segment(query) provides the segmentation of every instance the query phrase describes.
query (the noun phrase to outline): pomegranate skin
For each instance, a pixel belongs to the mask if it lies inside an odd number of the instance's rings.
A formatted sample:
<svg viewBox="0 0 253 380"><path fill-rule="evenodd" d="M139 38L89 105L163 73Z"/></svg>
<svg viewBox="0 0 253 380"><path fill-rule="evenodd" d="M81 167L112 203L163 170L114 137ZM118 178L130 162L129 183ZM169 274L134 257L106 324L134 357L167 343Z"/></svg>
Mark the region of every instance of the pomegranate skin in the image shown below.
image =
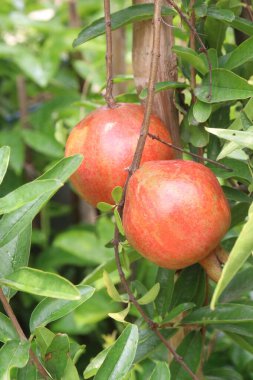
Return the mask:
<svg viewBox="0 0 253 380"><path fill-rule="evenodd" d="M107 107L100 108L91 113L78 124L71 132L66 144L65 156L69 156L80 153L84 158L82 163L78 169L71 177L71 182L80 195L90 204L94 206L100 201L112 203L111 192L115 186L123 186L127 177L127 169L131 164L136 147L144 115L144 107L134 104L120 104L115 108L111 109ZM148 138L145 147L143 155L142 162L156 160L165 160L173 158L173 153L171 149L157 141ZM150 132L158 135L166 141L171 142L171 138L165 126L159 118L152 114L150 124Z"/></svg>
<svg viewBox="0 0 253 380"><path fill-rule="evenodd" d="M128 241L141 255L160 266L170 269L180 269L201 261L217 246L229 227L231 219L229 205L215 176L208 168L201 164L190 161L178 160L145 162L142 167L136 171L129 181L126 197L123 218L123 224Z"/></svg>

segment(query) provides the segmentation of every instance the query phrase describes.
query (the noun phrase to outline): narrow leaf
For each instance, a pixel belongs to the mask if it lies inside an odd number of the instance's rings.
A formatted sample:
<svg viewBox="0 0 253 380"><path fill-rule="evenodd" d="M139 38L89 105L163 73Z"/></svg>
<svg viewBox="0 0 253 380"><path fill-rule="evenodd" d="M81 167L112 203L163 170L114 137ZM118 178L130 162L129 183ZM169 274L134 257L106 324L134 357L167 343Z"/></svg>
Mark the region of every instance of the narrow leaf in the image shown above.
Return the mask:
<svg viewBox="0 0 253 380"><path fill-rule="evenodd" d="M114 300L117 302L122 302L122 299L116 288L110 278L110 277L106 271L104 271L103 276L104 281L107 291L108 295Z"/></svg>
<svg viewBox="0 0 253 380"><path fill-rule="evenodd" d="M98 355L91 360L89 364L86 368L83 374L85 380L95 375L103 363L111 347L107 347L107 348L100 352L99 353Z"/></svg>
<svg viewBox="0 0 253 380"><path fill-rule="evenodd" d="M0 214L9 213L27 204L28 203L33 201L38 198L43 194L47 192L55 191L63 185L60 181L56 180L35 180L35 181L25 184L22 186L11 192L2 198L0 198Z"/></svg>
<svg viewBox="0 0 253 380"><path fill-rule="evenodd" d="M166 269L164 268L159 268L157 273L156 282L159 282L160 286L160 291L155 301L155 303L158 315L160 315L163 319L166 314L169 308L171 301L174 288L174 283L175 271Z"/></svg>
<svg viewBox="0 0 253 380"><path fill-rule="evenodd" d="M1 184L6 173L8 167L10 155L10 150L9 146L4 146L0 148L0 184Z"/></svg>
<svg viewBox="0 0 253 380"><path fill-rule="evenodd" d="M47 192L43 194L35 200L8 214L4 215L0 222L0 247L4 246L27 227L31 222L35 216L52 196L53 196L56 190L52 190ZM62 159L58 162L49 170L40 177L39 176L38 180L45 179L55 179L59 180L59 188L62 182L65 182L72 173L77 169L80 164L82 160L82 156L78 155Z"/></svg>
<svg viewBox="0 0 253 380"><path fill-rule="evenodd" d="M179 46L174 46L172 49L176 54L186 62L195 68L202 74L204 75L205 74L208 72L208 68L205 63L199 55L192 49L187 47Z"/></svg>
<svg viewBox="0 0 253 380"><path fill-rule="evenodd" d="M99 369L94 379L95 380L105 380L103 379L112 380L120 380L127 374L130 369L134 359L138 343L138 330L137 326L129 324L124 330L120 336L111 348L103 363Z"/></svg>
<svg viewBox="0 0 253 380"><path fill-rule="evenodd" d="M212 72L212 96L210 100L209 96L210 84L210 79L209 74L204 78L201 86L195 89L195 93L198 99L206 103L216 103L228 101L232 100L245 99L253 96L253 86L249 84L246 80L230 71L223 69L213 69Z"/></svg>
<svg viewBox="0 0 253 380"><path fill-rule="evenodd" d="M230 23L231 27L236 29L250 36L253 36L253 24L251 20L248 20L242 17L238 17L236 16L234 20Z"/></svg>
<svg viewBox="0 0 253 380"><path fill-rule="evenodd" d="M167 314L165 319L164 319L162 323L165 323L170 321L177 317L179 315L186 311L191 309L195 307L196 306L194 303L188 302L190 303L183 303L178 305L174 308Z"/></svg>
<svg viewBox="0 0 253 380"><path fill-rule="evenodd" d="M202 347L202 337L200 332L190 332L184 339L177 349L177 353L182 357L184 361L194 373L196 373L200 362ZM170 367L172 379L189 380L190 378L188 374L180 364L174 360L173 360Z"/></svg>
<svg viewBox="0 0 253 380"><path fill-rule="evenodd" d="M70 346L68 336L65 334L57 334L52 341L47 350L45 357L45 365L54 380L62 380L62 378L66 368L69 355Z"/></svg>
<svg viewBox="0 0 253 380"><path fill-rule="evenodd" d="M253 131L238 131L225 129L213 128L205 128L208 132L213 134L223 139L234 142L244 148L248 148L253 150Z"/></svg>
<svg viewBox="0 0 253 380"><path fill-rule="evenodd" d="M21 232L12 240L8 243L2 247L0 247L0 278L4 278L21 267L28 265L31 244L32 226L28 224L28 227ZM17 292L7 287L4 287L3 289L5 296L9 299Z"/></svg>
<svg viewBox="0 0 253 380"><path fill-rule="evenodd" d="M138 298L138 303L141 305L145 305L150 303L154 301L158 295L160 290L160 284L158 283L156 283L146 294L139 299Z"/></svg>
<svg viewBox="0 0 253 380"><path fill-rule="evenodd" d="M115 320L119 322L125 323L125 319L128 314L130 310L131 304L129 303L127 307L123 310L121 312L115 313L109 313L108 315Z"/></svg>
<svg viewBox="0 0 253 380"><path fill-rule="evenodd" d="M120 233L123 235L125 235L125 234L121 218L117 209L116 207L114 210L114 215L116 224Z"/></svg>
<svg viewBox="0 0 253 380"><path fill-rule="evenodd" d="M43 174L38 178L39 180L46 179L57 179L62 182L64 182L77 170L81 163L83 159L83 156L79 154L76 155L67 157L62 159L58 161Z"/></svg>
<svg viewBox="0 0 253 380"><path fill-rule="evenodd" d="M214 19L224 21L231 22L235 19L235 15L234 14L231 10L227 9L221 9L214 6L210 6L212 7L208 7L207 12L207 16L214 18Z"/></svg>
<svg viewBox="0 0 253 380"><path fill-rule="evenodd" d="M134 5L111 14L111 27L113 31L127 24L139 21L148 20L153 18L154 10L154 4L137 4L139 5ZM80 32L77 38L73 41L73 46L76 47L84 43L105 33L105 22L104 18L100 18L89 25ZM174 15L176 12L172 9L167 7L162 7L162 16Z"/></svg>
<svg viewBox="0 0 253 380"><path fill-rule="evenodd" d="M216 286L212 299L211 304L211 308L214 309L218 299L221 294L226 287L234 277L239 270L247 259L251 254L253 250L253 236L252 232L253 228L253 203L249 210L249 218L247 222L244 226L235 244L223 269L221 277Z"/></svg>
<svg viewBox="0 0 253 380"><path fill-rule="evenodd" d="M165 82L159 82L155 84L155 93L156 93L170 89L185 88L190 87L185 83L178 82L172 81L167 81ZM141 99L145 99L147 96L148 92L147 88L144 88L139 95L140 100Z"/></svg>
<svg viewBox="0 0 253 380"><path fill-rule="evenodd" d="M248 39L247 39L234 49L231 54L224 67L231 70L253 59L253 37L252 37Z"/></svg>
<svg viewBox="0 0 253 380"><path fill-rule="evenodd" d="M66 279L58 275L53 273L45 272L33 268L23 267L12 273L5 278L0 278L0 283L7 286L17 290L48 297L65 299L70 300L80 300L80 294L77 288L71 283Z"/></svg>
<svg viewBox="0 0 253 380"><path fill-rule="evenodd" d="M75 301L71 301L59 299L59 300L47 298L41 301L32 312L30 320L30 331L33 332L38 326L43 326L64 316L76 309L76 308L82 304L92 296L95 290L95 289L89 286L81 285L76 287L79 291L81 296L80 300Z"/></svg>
<svg viewBox="0 0 253 380"><path fill-rule="evenodd" d="M40 131L36 130L30 130L26 129L22 131L22 134L27 145L36 151L50 157L59 158L63 156L63 148L61 144L56 141L52 135L49 135Z"/></svg>

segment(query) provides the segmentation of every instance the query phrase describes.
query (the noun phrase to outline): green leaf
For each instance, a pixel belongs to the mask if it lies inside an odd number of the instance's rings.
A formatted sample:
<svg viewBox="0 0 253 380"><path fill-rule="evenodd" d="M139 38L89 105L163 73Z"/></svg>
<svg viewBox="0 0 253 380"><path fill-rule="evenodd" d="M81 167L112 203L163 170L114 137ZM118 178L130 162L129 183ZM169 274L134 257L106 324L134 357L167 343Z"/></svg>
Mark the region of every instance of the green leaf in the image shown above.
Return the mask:
<svg viewBox="0 0 253 380"><path fill-rule="evenodd" d="M66 315L74 310L92 296L95 290L95 289L89 286L80 285L76 287L79 291L81 296L80 300L75 301L71 301L59 299L59 300L47 298L41 301L32 312L30 320L30 331L33 332L36 328L40 326L44 326L49 323L58 319Z"/></svg>
<svg viewBox="0 0 253 380"><path fill-rule="evenodd" d="M251 199L248 195L241 191L227 186L222 186L222 189L227 199L238 202L244 202L251 203L252 200Z"/></svg>
<svg viewBox="0 0 253 380"><path fill-rule="evenodd" d="M0 247L0 278L4 278L19 268L28 265L31 244L31 240L32 228L29 224L28 227L17 235L14 239L2 247ZM5 286L3 289L5 296L9 299L17 292Z"/></svg>
<svg viewBox="0 0 253 380"><path fill-rule="evenodd" d="M33 201L12 212L4 215L0 222L0 247L4 246L16 237L20 233L29 225L30 225L32 221L35 216L41 209L44 205L54 194L56 191L55 189L50 191L43 194L39 197ZM63 185L58 181L58 189Z"/></svg>
<svg viewBox="0 0 253 380"><path fill-rule="evenodd" d="M167 81L165 82L159 82L155 84L155 93L156 93L170 89L185 88L189 87L189 85L188 84L174 81ZM144 88L139 95L140 100L141 99L145 99L147 96L148 92L147 88Z"/></svg>
<svg viewBox="0 0 253 380"><path fill-rule="evenodd" d="M106 271L109 273L113 272L113 271L117 270L116 264L115 262L115 258L113 258L99 266L87 276L82 280L82 284L91 285L102 278L103 276L104 271ZM130 264L140 259L142 257L135 251L131 251L127 253Z"/></svg>
<svg viewBox="0 0 253 380"><path fill-rule="evenodd" d="M61 380L80 380L80 378L77 370L73 362L74 361L70 359L72 358L68 358L67 360L67 364L65 368L64 374Z"/></svg>
<svg viewBox="0 0 253 380"><path fill-rule="evenodd" d="M17 376L17 380L42 380L39 376L38 371L34 364L32 362L28 362L25 367L18 369Z"/></svg>
<svg viewBox="0 0 253 380"><path fill-rule="evenodd" d="M37 199L8 214L4 215L0 222L0 247L5 245L13 239L29 225L35 216L41 209L49 199L53 196L56 191L54 190L46 193L42 195ZM77 169L81 162L82 156L78 155L66 158L65 158L56 163L51 169L38 178L39 180L43 179L55 179L59 180L59 188L62 182L66 181L69 176Z"/></svg>
<svg viewBox="0 0 253 380"><path fill-rule="evenodd" d="M114 206L108 203L104 202L99 202L96 206L96 208L102 212L110 212L113 208Z"/></svg>
<svg viewBox="0 0 253 380"><path fill-rule="evenodd" d="M167 363L165 362L157 362L155 368L153 371L149 380L170 380L170 371Z"/></svg>
<svg viewBox="0 0 253 380"><path fill-rule="evenodd" d="M225 68L231 70L253 59L253 37L247 39L234 49L225 64Z"/></svg>
<svg viewBox="0 0 253 380"><path fill-rule="evenodd" d="M102 380L106 379L111 380L120 380L127 374L130 369L134 359L137 347L138 341L138 330L137 326L129 324L124 330L120 336L111 348L106 357L103 363L99 369L94 379L95 380Z"/></svg>
<svg viewBox="0 0 253 380"><path fill-rule="evenodd" d="M116 204L117 204L121 201L123 193L123 190L121 186L116 186L112 191L112 197Z"/></svg>
<svg viewBox="0 0 253 380"><path fill-rule="evenodd" d="M185 303L192 302L197 304L197 300L199 295L200 295L204 288L203 284L204 278L204 273L202 269L199 265L195 265L189 267L182 270L176 282L174 289L173 296L171 304L171 309L178 305Z"/></svg>
<svg viewBox="0 0 253 380"><path fill-rule="evenodd" d="M248 305L238 304L231 303L231 304L218 304L215 310L210 310L210 306L203 307L195 310L183 319L182 322L184 324L198 324L209 325L229 323L237 324L249 322L253 322L253 307Z"/></svg>
<svg viewBox="0 0 253 380"><path fill-rule="evenodd" d="M120 233L124 236L125 234L121 218L117 209L116 207L114 210L114 215L116 224L118 229Z"/></svg>
<svg viewBox="0 0 253 380"><path fill-rule="evenodd" d="M230 26L248 35L252 36L253 34L253 24L251 20L248 20L244 18L240 17L235 17L235 19L231 22Z"/></svg>
<svg viewBox="0 0 253 380"><path fill-rule="evenodd" d="M100 352L99 353L99 354L90 361L89 365L88 365L83 373L84 379L87 379L95 375L103 363L111 347L107 347L107 348Z"/></svg>
<svg viewBox="0 0 253 380"><path fill-rule="evenodd" d="M104 271L103 276L104 281L107 291L108 295L115 301L118 302L122 302L122 298L118 292L116 288L110 278L110 277L106 271Z"/></svg>
<svg viewBox="0 0 253 380"><path fill-rule="evenodd" d="M113 31L125 25L139 21L148 20L153 18L154 8L153 4L137 4L139 5L134 5L111 14L111 27ZM80 32L77 38L73 41L73 46L76 47L84 43L105 33L105 18L100 18L89 25ZM167 7L162 7L162 16L174 15L175 11Z"/></svg>
<svg viewBox="0 0 253 380"><path fill-rule="evenodd" d="M209 141L209 135L203 127L204 126L196 126L192 125L190 129L190 142L193 146L198 147L203 147L207 145Z"/></svg>
<svg viewBox="0 0 253 380"><path fill-rule="evenodd" d="M253 120L253 98L250 98L247 103L243 109L241 113L233 122L229 127L228 129L237 130L245 129L244 128L242 121L242 115L245 114L247 118L251 121ZM237 144L233 142L232 142L225 144L223 148L219 154L217 158L219 160L225 157L238 148Z"/></svg>
<svg viewBox="0 0 253 380"><path fill-rule="evenodd" d="M195 93L198 99L206 103L216 103L228 101L232 100L245 99L253 96L253 86L249 84L246 80L237 75L232 72L225 69L213 69L212 72L212 96L209 100L210 78L209 74L204 77L201 87L196 88Z"/></svg>
<svg viewBox="0 0 253 380"><path fill-rule="evenodd" d="M196 120L201 123L207 121L212 111L212 107L210 104L206 103L203 102L197 99L193 107L193 115Z"/></svg>
<svg viewBox="0 0 253 380"><path fill-rule="evenodd" d="M214 128L205 128L208 132L213 134L223 139L234 142L244 148L248 148L253 150L253 131L238 131L226 129Z"/></svg>
<svg viewBox="0 0 253 380"><path fill-rule="evenodd" d="M48 170L38 178L39 180L46 179L56 179L62 182L64 182L77 170L81 163L83 159L83 156L79 154L71 156L62 159L58 161Z"/></svg>
<svg viewBox="0 0 253 380"><path fill-rule="evenodd" d="M172 51L176 53L178 57L182 58L182 60L186 62L197 70L203 75L207 73L208 72L208 68L205 63L199 55L192 49L188 47L178 46L173 46Z"/></svg>
<svg viewBox="0 0 253 380"><path fill-rule="evenodd" d="M8 167L10 155L10 147L8 146L4 146L0 148L0 184L1 184L6 173Z"/></svg>
<svg viewBox="0 0 253 380"><path fill-rule="evenodd" d="M45 356L48 348L53 340L55 336L55 334L48 329L44 327L39 327L38 329L37 327L34 333L34 334L36 338L36 342L39 348L43 359L44 359Z"/></svg>
<svg viewBox="0 0 253 380"><path fill-rule="evenodd" d="M224 21L231 22L235 19L235 15L234 14L231 10L227 9L221 9L214 6L212 6L207 9L207 16L214 18L214 19Z"/></svg>
<svg viewBox="0 0 253 380"><path fill-rule="evenodd" d="M139 299L138 298L138 303L141 305L145 305L150 303L154 301L158 295L160 290L160 284L158 283L156 283L146 294Z"/></svg>
<svg viewBox="0 0 253 380"><path fill-rule="evenodd" d="M244 226L235 244L223 269L221 277L216 286L212 299L211 304L211 308L214 309L216 303L219 297L223 291L233 278L253 251L253 236L252 232L253 228L253 203L249 210L249 218L247 222Z"/></svg>
<svg viewBox="0 0 253 380"><path fill-rule="evenodd" d="M162 323L165 323L170 321L177 317L179 315L186 311L191 309L195 307L196 306L194 303L188 302L189 303L184 303L180 304L174 308L167 314L165 319L164 319Z"/></svg>
<svg viewBox="0 0 253 380"><path fill-rule="evenodd" d="M178 355L184 358L184 361L192 371L195 374L198 369L201 357L202 345L202 337L200 332L190 332L183 340L179 346L177 350ZM180 364L173 360L170 367L172 379L189 380L190 379L189 375Z"/></svg>
<svg viewBox="0 0 253 380"><path fill-rule="evenodd" d="M4 214L9 213L33 201L41 196L47 192L55 191L59 189L63 185L60 181L56 180L35 180L35 181L25 184L22 186L11 192L2 198L0 198L0 214Z"/></svg>
<svg viewBox="0 0 253 380"><path fill-rule="evenodd" d="M7 316L2 313L0 313L0 342L5 343L9 340L18 340L19 338L19 337L11 321Z"/></svg>
<svg viewBox="0 0 253 380"><path fill-rule="evenodd" d="M226 158L220 161L220 162L225 165L229 168L233 170L231 171L227 171L223 169L219 168L218 169L215 165L207 163L209 164L206 165L214 172L216 176L224 179L231 178L237 178L241 180L242 182L251 183L252 179L252 177L248 166L245 162L230 158Z"/></svg>
<svg viewBox="0 0 253 380"><path fill-rule="evenodd" d="M70 346L68 336L65 334L57 334L52 341L47 350L45 357L45 365L47 369L52 376L56 380L61 380L66 368L68 359Z"/></svg>
<svg viewBox="0 0 253 380"><path fill-rule="evenodd" d="M119 322L123 322L122 323L126 322L125 319L128 314L130 310L131 304L129 303L127 307L123 310L121 312L115 313L109 313L108 315L115 320Z"/></svg>
<svg viewBox="0 0 253 380"><path fill-rule="evenodd" d="M251 266L247 268L242 270L238 273L237 274L228 285L222 294L220 300L222 302L230 302L235 300L239 300L240 298L241 297L245 295L252 290L252 289L253 267Z"/></svg>
<svg viewBox="0 0 253 380"><path fill-rule="evenodd" d="M58 275L53 273L45 272L33 268L23 267L12 273L5 278L0 278L0 283L7 286L17 290L22 291L29 293L47 297L58 298L70 300L80 300L80 294L77 288L71 283L66 279Z"/></svg>
<svg viewBox="0 0 253 380"><path fill-rule="evenodd" d="M63 156L63 149L62 145L55 140L53 136L42 132L37 130L30 130L26 129L22 131L22 134L26 144L37 152L44 154L50 157L59 158Z"/></svg>
<svg viewBox="0 0 253 380"><path fill-rule="evenodd" d="M158 315L159 315L163 318L167 312L168 309L171 302L173 292L174 288L174 283L175 271L166 269L164 268L159 268L157 273L156 282L159 282L160 286L160 291L155 301L155 303Z"/></svg>
<svg viewBox="0 0 253 380"><path fill-rule="evenodd" d="M25 366L29 360L29 356L30 342L25 342L15 341L11 340L13 341L9 341L2 346L0 350L0 379L7 380L11 380L10 375L10 370L13 368L21 368Z"/></svg>

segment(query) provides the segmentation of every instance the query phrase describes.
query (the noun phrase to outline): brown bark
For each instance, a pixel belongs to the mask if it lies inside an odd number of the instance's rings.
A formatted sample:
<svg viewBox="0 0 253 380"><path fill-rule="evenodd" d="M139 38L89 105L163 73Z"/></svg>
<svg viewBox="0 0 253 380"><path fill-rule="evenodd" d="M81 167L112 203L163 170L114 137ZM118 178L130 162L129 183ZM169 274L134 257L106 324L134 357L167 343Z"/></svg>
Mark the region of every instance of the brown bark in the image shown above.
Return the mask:
<svg viewBox="0 0 253 380"><path fill-rule="evenodd" d="M147 86L149 75L151 56L152 58L152 44L153 34L152 21L142 21L134 24L133 33L133 70L138 94L143 88ZM177 81L177 67L176 56L171 50L174 43L174 40L171 28L163 22L161 28L160 51L160 56L157 77L157 82L168 81ZM173 144L180 146L179 126L178 113L173 100L173 90L159 92L155 97L153 110L164 122L169 130L172 138ZM133 0L133 4L149 3L153 3L153 0ZM168 25L172 24L172 17L163 18ZM175 152L176 157L181 157L181 152Z"/></svg>
<svg viewBox="0 0 253 380"><path fill-rule="evenodd" d="M126 49L125 44L125 30L124 28L120 28L113 31L112 32L112 37L113 55L112 59L113 77L117 75L124 75L126 72L125 50ZM113 93L115 96L119 94L124 93L126 90L126 84L127 83L124 82L120 83L115 83L113 86Z"/></svg>

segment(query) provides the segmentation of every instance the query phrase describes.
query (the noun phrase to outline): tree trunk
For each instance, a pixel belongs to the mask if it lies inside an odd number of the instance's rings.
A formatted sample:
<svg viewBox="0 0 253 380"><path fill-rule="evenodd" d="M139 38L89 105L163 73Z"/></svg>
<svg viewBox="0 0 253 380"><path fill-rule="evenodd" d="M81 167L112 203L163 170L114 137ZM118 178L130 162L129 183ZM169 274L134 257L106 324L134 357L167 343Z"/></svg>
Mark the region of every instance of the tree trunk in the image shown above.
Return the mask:
<svg viewBox="0 0 253 380"><path fill-rule="evenodd" d="M152 53L152 45L153 35L152 20L140 22L134 24L133 33L133 70L137 92L140 93L143 88L147 86L149 76L150 64ZM161 32L160 53L160 59L157 77L157 82L168 81L177 81L177 67L176 56L171 50L174 43L174 40L171 27L162 22ZM173 89L156 94L154 102L154 112L163 120L170 132L172 140L175 145L180 146L179 126L178 113L173 100ZM153 0L133 0L133 4L149 3L153 3ZM168 25L172 24L172 18L167 16L164 20ZM181 157L181 153L175 151L175 157Z"/></svg>

